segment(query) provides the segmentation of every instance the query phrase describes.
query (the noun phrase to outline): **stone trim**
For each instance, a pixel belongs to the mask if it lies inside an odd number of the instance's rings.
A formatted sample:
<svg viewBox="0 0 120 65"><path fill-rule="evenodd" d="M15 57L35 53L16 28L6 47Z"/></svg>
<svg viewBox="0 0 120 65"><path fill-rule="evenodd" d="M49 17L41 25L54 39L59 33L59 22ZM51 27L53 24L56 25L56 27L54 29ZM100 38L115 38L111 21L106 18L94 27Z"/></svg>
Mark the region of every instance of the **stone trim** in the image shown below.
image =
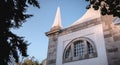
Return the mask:
<svg viewBox="0 0 120 65"><path fill-rule="evenodd" d="M46 36L50 37L56 35L57 35L62 31L60 30L53 30L45 33L46 35Z"/></svg>
<svg viewBox="0 0 120 65"><path fill-rule="evenodd" d="M62 29L50 30L50 31L45 33L47 37L48 36L55 35L56 33L60 36L74 32L87 28L100 24L102 24L101 19L102 18L97 18L95 19L81 23L73 26L67 27L69 28Z"/></svg>
<svg viewBox="0 0 120 65"><path fill-rule="evenodd" d="M94 19L89 21L86 21L86 22L75 25L61 30L59 36L67 34L81 30L87 28L100 24L101 24L101 19L99 18Z"/></svg>

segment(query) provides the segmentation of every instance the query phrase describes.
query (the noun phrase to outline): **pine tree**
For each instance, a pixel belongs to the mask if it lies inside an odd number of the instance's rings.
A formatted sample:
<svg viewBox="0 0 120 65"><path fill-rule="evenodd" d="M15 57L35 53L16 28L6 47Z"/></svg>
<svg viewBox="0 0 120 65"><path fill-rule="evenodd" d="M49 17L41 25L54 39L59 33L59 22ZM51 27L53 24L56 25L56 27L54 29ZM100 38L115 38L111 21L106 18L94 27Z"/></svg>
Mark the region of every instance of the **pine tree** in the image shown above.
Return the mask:
<svg viewBox="0 0 120 65"><path fill-rule="evenodd" d="M0 65L6 65L10 64L9 65L13 62L16 61L14 62L18 62L19 60L19 56L24 56L24 57L28 56L27 53L27 48L28 44L27 41L25 41L23 37L18 36L11 31L12 27L13 28L19 29L22 25L25 21L26 23L26 19L31 17L33 15L27 14L25 14L27 8L31 5L35 7L36 7L40 8L39 4L37 0L0 0Z"/></svg>

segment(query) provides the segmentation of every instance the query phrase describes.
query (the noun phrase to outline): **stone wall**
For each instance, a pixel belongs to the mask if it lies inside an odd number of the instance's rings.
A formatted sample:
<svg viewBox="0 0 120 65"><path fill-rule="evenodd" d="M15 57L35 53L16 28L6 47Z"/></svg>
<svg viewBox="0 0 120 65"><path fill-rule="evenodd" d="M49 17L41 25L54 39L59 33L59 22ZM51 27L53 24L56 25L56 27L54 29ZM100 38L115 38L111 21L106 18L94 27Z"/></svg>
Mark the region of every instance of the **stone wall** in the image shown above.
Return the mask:
<svg viewBox="0 0 120 65"><path fill-rule="evenodd" d="M57 35L58 37L58 31L53 31L55 32L51 31L49 32L46 33L46 34L49 38L49 42L48 49L47 58L46 65L56 65L56 54L57 50L56 52L57 48L58 39Z"/></svg>
<svg viewBox="0 0 120 65"><path fill-rule="evenodd" d="M103 26L104 35L106 47L108 60L109 65L120 65L120 28L112 23L113 19L113 17L111 16L102 16L101 18Z"/></svg>

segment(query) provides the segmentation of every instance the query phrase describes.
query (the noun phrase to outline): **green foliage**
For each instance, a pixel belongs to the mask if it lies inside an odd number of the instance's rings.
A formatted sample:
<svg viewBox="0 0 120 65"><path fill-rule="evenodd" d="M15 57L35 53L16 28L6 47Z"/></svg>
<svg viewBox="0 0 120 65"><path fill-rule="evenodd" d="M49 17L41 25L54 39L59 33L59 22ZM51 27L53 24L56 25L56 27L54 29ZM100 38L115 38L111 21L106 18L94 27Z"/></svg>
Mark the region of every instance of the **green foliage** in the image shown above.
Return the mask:
<svg viewBox="0 0 120 65"><path fill-rule="evenodd" d="M33 57L31 58L27 58L21 63L16 64L18 65L41 65L36 59L35 61Z"/></svg>
<svg viewBox="0 0 120 65"><path fill-rule="evenodd" d="M113 15L115 18L116 16L120 18L120 0L85 0L88 1L90 3L87 7L88 10L91 6L96 10L100 9L101 10L101 14L104 15Z"/></svg>
<svg viewBox="0 0 120 65"><path fill-rule="evenodd" d="M27 45L28 47L27 41L25 41L23 37L18 36L12 32L11 33L11 28L15 28L17 29L21 27L24 22L25 22L27 18L31 17L33 15L27 14L25 14L27 8L31 5L32 5L39 8L39 2L38 4L37 0L0 0L0 11L1 9L0 14L0 53L1 51L0 56L0 64L2 65L6 65L10 64L9 65L13 62L15 62L13 61L17 62L19 61L19 57L20 55L25 57L28 56L27 53Z"/></svg>

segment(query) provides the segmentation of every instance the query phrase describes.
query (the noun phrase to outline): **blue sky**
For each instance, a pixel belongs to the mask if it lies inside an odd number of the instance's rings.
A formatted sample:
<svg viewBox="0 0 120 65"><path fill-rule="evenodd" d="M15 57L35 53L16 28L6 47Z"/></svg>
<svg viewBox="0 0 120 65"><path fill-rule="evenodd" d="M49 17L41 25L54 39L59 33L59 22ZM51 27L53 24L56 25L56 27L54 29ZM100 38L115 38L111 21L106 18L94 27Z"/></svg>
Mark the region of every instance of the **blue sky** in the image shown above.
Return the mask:
<svg viewBox="0 0 120 65"><path fill-rule="evenodd" d="M28 21L22 25L24 26L19 29L12 30L15 31L13 32L19 35L19 36L23 36L26 38L24 39L28 41L28 43L32 43L28 46L28 53L30 57L33 56L40 62L46 58L47 56L48 40L47 36L45 36L45 32L48 32L50 29L53 23L56 12L57 7L60 6L61 14L62 24L64 28L68 27L69 26L74 22L80 18L86 11L85 7L87 6L87 2L86 2L83 0L38 0L40 4L41 8L40 9L31 7L27 10L27 13L33 14L34 16L26 20Z"/></svg>

